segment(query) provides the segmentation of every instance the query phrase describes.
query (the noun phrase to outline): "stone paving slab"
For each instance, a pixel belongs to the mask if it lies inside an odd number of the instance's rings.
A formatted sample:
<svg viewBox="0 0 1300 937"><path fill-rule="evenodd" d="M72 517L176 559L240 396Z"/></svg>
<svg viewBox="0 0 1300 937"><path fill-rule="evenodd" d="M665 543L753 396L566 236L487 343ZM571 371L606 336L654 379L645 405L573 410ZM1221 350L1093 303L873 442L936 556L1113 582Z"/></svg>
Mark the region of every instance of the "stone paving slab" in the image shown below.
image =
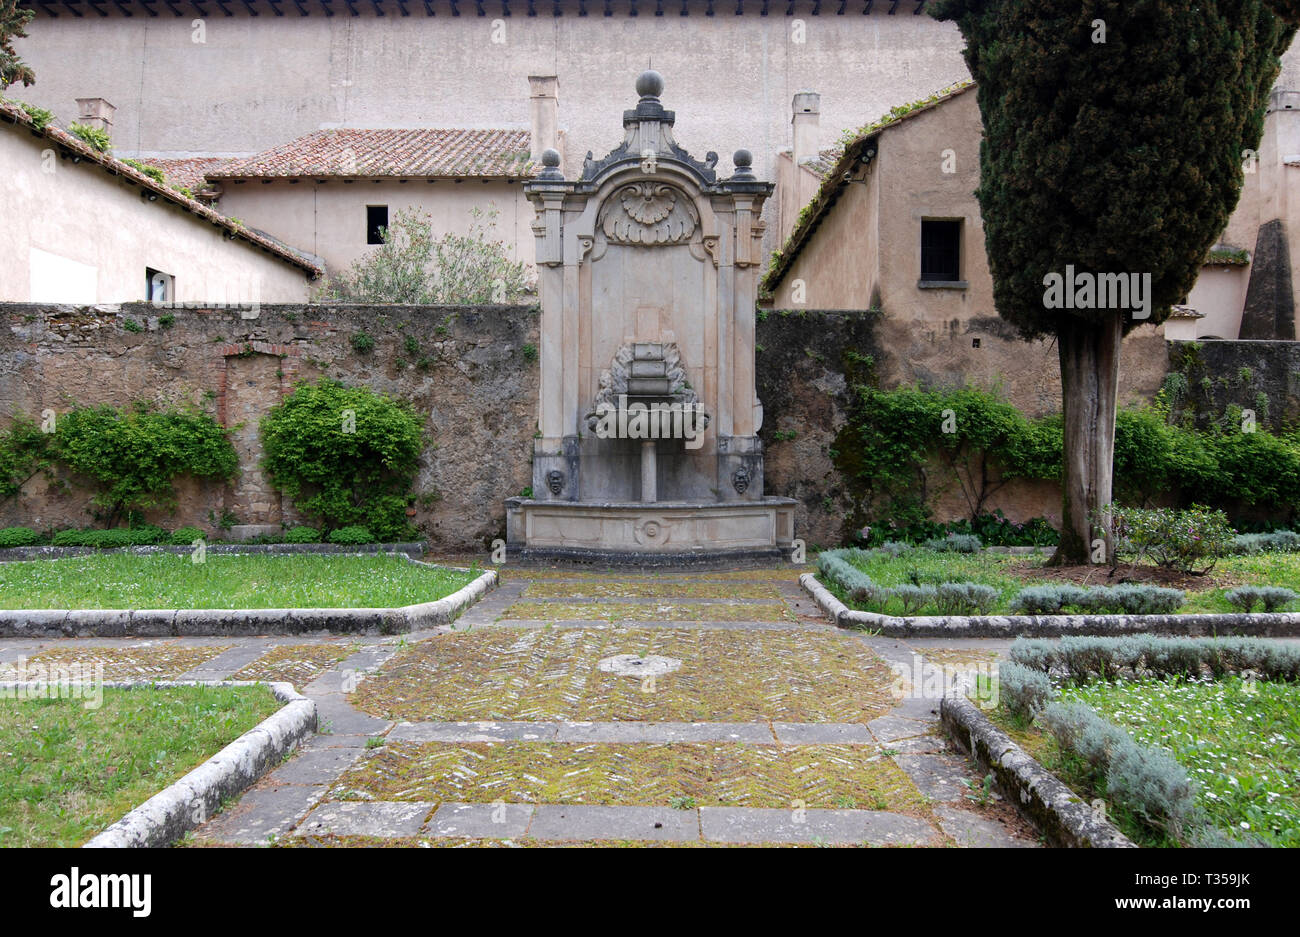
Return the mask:
<svg viewBox="0 0 1300 937"><path fill-rule="evenodd" d="M889 714L870 721L867 725L877 740L882 743L889 743L925 734L938 720L926 721Z"/></svg>
<svg viewBox="0 0 1300 937"><path fill-rule="evenodd" d="M1034 848L1038 846L1036 842L1013 835L1003 824L994 819L982 816L970 811L939 805L934 808L941 828L961 846L975 848Z"/></svg>
<svg viewBox="0 0 1300 937"><path fill-rule="evenodd" d="M246 666L266 653L270 648L264 645L243 645L230 648L177 678L183 680L215 680L228 679L230 675Z"/></svg>
<svg viewBox="0 0 1300 937"><path fill-rule="evenodd" d="M313 697L317 703L319 731L323 734L356 735L365 735L376 736L385 734L392 724L388 721L356 711L340 696Z"/></svg>
<svg viewBox="0 0 1300 937"><path fill-rule="evenodd" d="M555 739L560 723L520 722L484 722L409 722L396 724L386 737L387 742L447 742L451 743L550 740Z"/></svg>
<svg viewBox="0 0 1300 937"><path fill-rule="evenodd" d="M949 750L946 738L936 732L928 732L927 734L883 742L881 747L890 753L923 754L942 752Z"/></svg>
<svg viewBox="0 0 1300 937"><path fill-rule="evenodd" d="M321 785L330 783L362 756L364 748L348 747L317 748L299 753L275 770L270 777L274 784Z"/></svg>
<svg viewBox="0 0 1300 937"><path fill-rule="evenodd" d="M303 743L298 750L305 752L326 749L351 748L366 748L371 738L376 736L361 734L318 734Z"/></svg>
<svg viewBox="0 0 1300 937"><path fill-rule="evenodd" d="M494 838L519 838L525 835L536 808L531 804L488 804L442 803L421 831L425 835L440 837Z"/></svg>
<svg viewBox="0 0 1300 937"><path fill-rule="evenodd" d="M933 845L939 841L938 831L928 822L911 816L883 811L810 809L806 810L705 807L699 810L702 835L706 841L740 843L785 842L824 842L830 844L865 843L872 845Z"/></svg>
<svg viewBox="0 0 1300 937"><path fill-rule="evenodd" d="M878 742L867 726L858 723L705 723L611 721L607 722L431 722L397 723L386 737L389 742L446 742L450 743L524 741L591 742L745 742L769 744L773 742L792 745L849 744L874 745Z"/></svg>
<svg viewBox="0 0 1300 937"><path fill-rule="evenodd" d="M777 740L783 744L860 744L875 745L877 741L875 737L866 725L859 723L774 723L772 728Z"/></svg>
<svg viewBox="0 0 1300 937"><path fill-rule="evenodd" d="M971 780L972 771L965 759L945 754L900 754L894 759L922 793L936 801L961 801L970 789L964 782Z"/></svg>
<svg viewBox="0 0 1300 937"><path fill-rule="evenodd" d="M269 837L285 835L327 792L324 786L287 785L279 788L260 786L245 793L235 806L216 816L200 828L200 839L243 845L266 843Z"/></svg>
<svg viewBox="0 0 1300 937"><path fill-rule="evenodd" d="M541 805L536 808L528 833L531 838L554 840L649 840L697 841L700 835L699 818L696 810L679 810L668 807L621 807L578 805Z"/></svg>
<svg viewBox="0 0 1300 937"><path fill-rule="evenodd" d="M424 802L407 803L389 802L362 803L350 802L331 802L319 806L311 812L297 828L298 835L317 835L324 834L390 837L409 837L417 835L436 804Z"/></svg>
<svg viewBox="0 0 1300 937"><path fill-rule="evenodd" d="M702 741L707 742L746 742L773 743L773 731L764 723L673 723L628 721L624 722L560 723L556 740L567 742L657 742L661 743Z"/></svg>

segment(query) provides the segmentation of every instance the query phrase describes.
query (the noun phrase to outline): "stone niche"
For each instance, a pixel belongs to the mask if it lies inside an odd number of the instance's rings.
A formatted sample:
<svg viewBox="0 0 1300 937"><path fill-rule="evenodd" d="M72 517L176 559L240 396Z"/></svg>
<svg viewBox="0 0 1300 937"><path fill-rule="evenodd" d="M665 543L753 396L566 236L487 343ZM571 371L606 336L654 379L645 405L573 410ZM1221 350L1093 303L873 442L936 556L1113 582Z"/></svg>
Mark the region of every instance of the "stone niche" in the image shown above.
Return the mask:
<svg viewBox="0 0 1300 937"><path fill-rule="evenodd" d="M750 152L736 151L733 176L719 181L713 151L699 162L673 140L674 113L661 106L663 78L647 71L637 79L638 105L623 113L624 142L600 160L588 153L579 180L564 179L558 152L542 153L543 173L524 187L534 207L541 306L539 431L534 444L532 497L507 501L508 545L527 554L686 557L721 554L780 555L793 541L793 501L763 495L762 408L755 391L755 298L762 260L762 207L774 187L754 177Z"/></svg>

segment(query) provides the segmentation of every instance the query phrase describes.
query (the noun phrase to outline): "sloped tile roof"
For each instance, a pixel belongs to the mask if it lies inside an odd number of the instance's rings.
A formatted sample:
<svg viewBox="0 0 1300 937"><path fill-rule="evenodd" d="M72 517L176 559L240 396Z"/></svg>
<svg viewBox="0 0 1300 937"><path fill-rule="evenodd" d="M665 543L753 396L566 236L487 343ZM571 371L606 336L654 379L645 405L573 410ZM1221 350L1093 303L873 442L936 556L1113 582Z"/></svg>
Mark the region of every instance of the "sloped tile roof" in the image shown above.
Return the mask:
<svg viewBox="0 0 1300 937"><path fill-rule="evenodd" d="M975 81L964 79L948 86L922 100L892 108L889 113L857 130L846 132L839 145L820 152L815 165L812 161L804 163L824 179L817 192L801 211L799 219L782 248L773 253L770 266L760 281L760 293L770 293L774 291L828 211L833 206L844 183L843 178L848 169L870 142L888 130L975 88ZM830 164L825 172L818 172L814 165L820 166L824 161Z"/></svg>
<svg viewBox="0 0 1300 937"><path fill-rule="evenodd" d="M162 170L169 185L184 187L197 194L206 184L206 174L215 171L231 159L227 157L192 157L190 158L142 158L141 162Z"/></svg>
<svg viewBox="0 0 1300 937"><path fill-rule="evenodd" d="M317 131L250 157L231 160L207 174L208 178L372 177L461 177L528 178L540 169L529 160L529 131L497 129L331 129Z"/></svg>
<svg viewBox="0 0 1300 937"><path fill-rule="evenodd" d="M270 253L304 270L313 278L324 275L324 267L301 251L287 247L284 243L255 231L172 188L169 184L160 184L143 172L119 159L97 149L70 133L51 125L41 125L18 104L0 100L0 127L24 128L34 135L54 142L62 149L98 167L110 175L120 177L153 194L152 202L158 200L178 206L201 220L222 228L233 241L241 241Z"/></svg>

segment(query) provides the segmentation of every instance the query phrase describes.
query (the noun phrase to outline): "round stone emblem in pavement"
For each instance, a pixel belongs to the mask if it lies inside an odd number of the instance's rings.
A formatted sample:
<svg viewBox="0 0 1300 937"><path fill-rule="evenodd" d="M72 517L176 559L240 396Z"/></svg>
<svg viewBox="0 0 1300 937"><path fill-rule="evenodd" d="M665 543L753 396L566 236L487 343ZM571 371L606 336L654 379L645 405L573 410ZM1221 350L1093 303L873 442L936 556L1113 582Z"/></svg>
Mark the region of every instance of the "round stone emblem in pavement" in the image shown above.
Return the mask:
<svg viewBox="0 0 1300 937"><path fill-rule="evenodd" d="M665 674L675 671L681 667L682 661L678 659L656 655L640 656L632 654L614 655L598 662L598 670L625 676L640 677Z"/></svg>

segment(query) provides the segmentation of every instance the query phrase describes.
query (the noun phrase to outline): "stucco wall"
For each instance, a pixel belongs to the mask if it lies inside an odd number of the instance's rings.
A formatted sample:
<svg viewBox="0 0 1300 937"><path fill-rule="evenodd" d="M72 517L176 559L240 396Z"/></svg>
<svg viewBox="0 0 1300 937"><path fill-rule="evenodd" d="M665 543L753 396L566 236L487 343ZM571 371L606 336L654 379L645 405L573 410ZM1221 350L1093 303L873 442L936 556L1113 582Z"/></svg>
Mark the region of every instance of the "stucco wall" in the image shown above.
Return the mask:
<svg viewBox="0 0 1300 937"><path fill-rule="evenodd" d="M170 528L192 523L213 531L212 518L231 511L238 523L291 522L295 517L259 477L256 423L296 382L325 375L405 399L425 418L428 440L414 489L420 496L412 521L437 545L449 548L481 548L504 529L504 500L529 485L532 438L536 426L537 366L524 349L537 343L537 310L528 306L443 307L263 305L258 319L243 319L238 311L215 309L178 310L169 329L154 320L139 334L122 329L126 317L145 323L156 311L151 306L91 307L8 304L0 306L0 423L17 411L36 417L47 408L61 414L75 404L188 401L237 427L236 445L246 470L238 482L228 486L182 482L175 513L151 512L150 519ZM0 504L0 525L21 524L42 528L92 525L85 487L49 490L44 477L36 476L18 498ZM361 355L350 342L361 329L375 337L375 349ZM420 343L418 354L405 350L408 335Z"/></svg>
<svg viewBox="0 0 1300 937"><path fill-rule="evenodd" d="M75 97L100 96L117 106L113 137L127 156L246 155L326 126L529 127L528 75L557 75L566 175L575 176L588 149L600 157L619 144L621 113L635 104L634 78L648 63L665 76L664 106L677 111L677 138L691 153L719 152L719 175L732 173L731 154L741 146L753 151L758 178L774 179L777 150L790 144L790 101L796 92L810 88L823 93L820 146L831 146L845 128L860 126L900 103L916 99L966 76L957 28L901 8L891 17L878 5L871 15L813 16L804 2L797 16L760 16L752 3L737 17L733 8L712 15L627 16L622 3L614 16L510 16L495 43L493 16L376 16L363 4L359 15L248 17L240 5L205 19L206 42L192 42L191 16L46 17L38 12L21 51L40 79L19 96L54 111L62 124L75 117ZM766 247L776 247L776 203L765 213L770 225Z"/></svg>
<svg viewBox="0 0 1300 937"><path fill-rule="evenodd" d="M449 233L466 234L474 223L469 211L474 208L499 211L488 239L502 241L512 259L531 265L534 256L533 211L518 183L442 179L435 181L384 182L331 180L327 182L249 181L238 184L226 180L217 209L324 259L330 275L342 272L358 259L376 249L367 243L366 206L388 205L390 224L401 210L413 208L429 213L435 239Z"/></svg>
<svg viewBox="0 0 1300 937"><path fill-rule="evenodd" d="M0 219L0 301L120 302L146 299L146 267L174 275L176 298L182 301L235 302L289 302L305 300L309 287L306 271L245 242L226 240L221 229L165 201L143 201L139 188L109 174L97 164L60 159L49 140L35 137L22 128L0 127Z"/></svg>

